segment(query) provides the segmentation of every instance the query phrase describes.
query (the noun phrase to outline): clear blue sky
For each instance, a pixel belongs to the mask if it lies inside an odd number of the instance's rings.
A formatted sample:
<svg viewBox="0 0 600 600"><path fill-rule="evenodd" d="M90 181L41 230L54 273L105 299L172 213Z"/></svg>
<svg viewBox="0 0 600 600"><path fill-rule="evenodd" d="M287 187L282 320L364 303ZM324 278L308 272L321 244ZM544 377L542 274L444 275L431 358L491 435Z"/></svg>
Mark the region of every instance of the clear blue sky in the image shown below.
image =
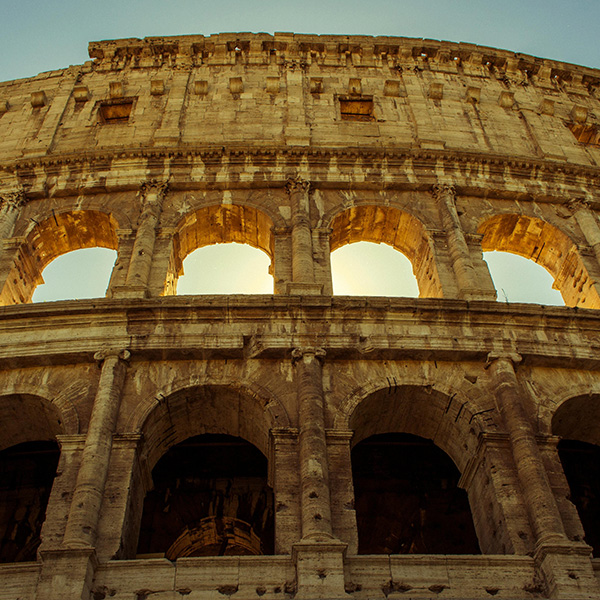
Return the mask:
<svg viewBox="0 0 600 600"><path fill-rule="evenodd" d="M0 81L32 76L40 72L83 63L87 58L87 42L105 39L190 34L208 34L228 31L324 33L406 36L469 42L600 68L600 45L597 38L600 21L600 0L434 0L430 1L380 0L302 0L256 1L156 0L105 0L101 1L79 0L0 0Z"/></svg>
<svg viewBox="0 0 600 600"><path fill-rule="evenodd" d="M35 75L40 72L83 63L87 58L87 42L95 40L198 33L206 35L226 31L324 33L408 36L472 42L600 68L600 45L598 41L598 29L600 25L600 0L424 0L420 1L386 0L285 0L273 1L139 0L45 0L0 0L0 81Z"/></svg>

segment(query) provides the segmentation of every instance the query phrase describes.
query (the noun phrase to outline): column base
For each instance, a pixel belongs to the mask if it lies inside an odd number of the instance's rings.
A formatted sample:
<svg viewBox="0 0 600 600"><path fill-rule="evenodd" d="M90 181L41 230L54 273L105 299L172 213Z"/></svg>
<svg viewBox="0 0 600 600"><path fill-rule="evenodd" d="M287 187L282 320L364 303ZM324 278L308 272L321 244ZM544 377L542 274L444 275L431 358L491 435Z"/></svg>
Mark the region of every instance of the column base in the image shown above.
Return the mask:
<svg viewBox="0 0 600 600"><path fill-rule="evenodd" d="M35 596L36 600L89 600L95 573L98 564L94 548L86 548L82 549L67 549L40 551L42 566Z"/></svg>
<svg viewBox="0 0 600 600"><path fill-rule="evenodd" d="M495 290L477 289L465 289L459 291L458 296L461 300L497 301L497 294Z"/></svg>
<svg viewBox="0 0 600 600"><path fill-rule="evenodd" d="M321 295L323 287L321 284L311 283L307 283L291 282L286 285L285 290L287 295Z"/></svg>
<svg viewBox="0 0 600 600"><path fill-rule="evenodd" d="M292 545L292 557L296 566L296 575L297 591L294 600L339 600L352 597L345 592L344 563L344 558L347 546L345 543L333 539L329 541L312 541L304 540Z"/></svg>
<svg viewBox="0 0 600 600"><path fill-rule="evenodd" d="M546 587L545 592L548 598L570 600L574 599L581 600L600 598L600 587L594 574L591 560L591 548L585 544L565 541L566 542L543 542L537 545L534 555L537 570Z"/></svg>
<svg viewBox="0 0 600 600"><path fill-rule="evenodd" d="M129 285L125 286L115 286L109 291L109 296L116 299L127 299L144 298L148 298L149 296L148 290L146 286L136 285Z"/></svg>

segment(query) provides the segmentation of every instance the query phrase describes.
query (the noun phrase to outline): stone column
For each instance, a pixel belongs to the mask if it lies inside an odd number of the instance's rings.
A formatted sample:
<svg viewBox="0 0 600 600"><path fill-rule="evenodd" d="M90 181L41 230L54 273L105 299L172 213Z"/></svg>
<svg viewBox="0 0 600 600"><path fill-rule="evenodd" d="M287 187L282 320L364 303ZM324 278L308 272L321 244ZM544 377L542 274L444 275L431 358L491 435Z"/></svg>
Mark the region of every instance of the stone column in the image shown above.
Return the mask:
<svg viewBox="0 0 600 600"><path fill-rule="evenodd" d="M167 191L168 183L151 180L142 183L140 192L141 198L141 211L131 257L127 273L125 289L119 290L118 295L122 297L148 297L148 288L150 273L152 265L157 228L161 214L163 201Z"/></svg>
<svg viewBox="0 0 600 600"><path fill-rule="evenodd" d="M292 229L291 235L292 239L292 283L289 287L289 294L320 294L320 286L316 286L313 259L313 252L312 235L310 223L310 211L309 196L310 182L297 177L287 179L285 188L290 197L292 215L291 219Z"/></svg>
<svg viewBox="0 0 600 600"><path fill-rule="evenodd" d="M22 206L27 202L23 190L18 190L20 191L5 193L0 193L0 240L5 240L11 236Z"/></svg>
<svg viewBox="0 0 600 600"><path fill-rule="evenodd" d="M437 201L444 230L447 238L449 254L457 281L459 298L468 300L473 299L495 299L495 292L491 293L481 289L469 249L459 218L455 201L456 196L454 186L446 184L438 184L433 187L433 195Z"/></svg>
<svg viewBox="0 0 600 600"><path fill-rule="evenodd" d="M517 354L490 354L488 358L488 365L491 373L497 407L509 436L510 443L518 478L521 485L525 505L536 541L534 557L538 571L544 581L547 595L552 598L591 598L598 591L590 559L590 548L583 544L571 541L567 537L531 423L524 405L523 393L518 382L514 368L522 358Z"/></svg>
<svg viewBox="0 0 600 600"><path fill-rule="evenodd" d="M293 544L297 542L302 522L300 500L297 493L301 486L298 451L298 430L294 428L272 428L271 433L270 481L277 505L275 513L275 554L291 554Z"/></svg>
<svg viewBox="0 0 600 600"><path fill-rule="evenodd" d="M571 211L588 244L595 254L599 268L600 266L600 228L596 216L589 203L584 199L575 199L568 202L568 207Z"/></svg>
<svg viewBox="0 0 600 600"><path fill-rule="evenodd" d="M326 352L320 348L296 348L293 352L293 363L296 369L296 381L298 405L299 444L301 487L302 539L324 540L333 538L332 531L329 482L324 414L324 399L322 379L322 362Z"/></svg>
<svg viewBox="0 0 600 600"><path fill-rule="evenodd" d="M322 376L322 361L326 352L319 348L296 348L292 355L296 371L295 376L297 392L299 435L300 488L301 498L302 540L293 546L293 558L295 562L298 588L296 596L297 600L320 598L336 599L346 597L344 589L344 557L347 545L334 538L332 528L328 461L324 414L324 398Z"/></svg>
<svg viewBox="0 0 600 600"><path fill-rule="evenodd" d="M130 354L128 350L111 350L98 352L95 356L95 360L102 361L102 369L95 398L70 511L63 540L63 546L69 548L89 548L95 545L102 501L104 495L107 478L113 438L121 401L121 392L125 377L127 364Z"/></svg>

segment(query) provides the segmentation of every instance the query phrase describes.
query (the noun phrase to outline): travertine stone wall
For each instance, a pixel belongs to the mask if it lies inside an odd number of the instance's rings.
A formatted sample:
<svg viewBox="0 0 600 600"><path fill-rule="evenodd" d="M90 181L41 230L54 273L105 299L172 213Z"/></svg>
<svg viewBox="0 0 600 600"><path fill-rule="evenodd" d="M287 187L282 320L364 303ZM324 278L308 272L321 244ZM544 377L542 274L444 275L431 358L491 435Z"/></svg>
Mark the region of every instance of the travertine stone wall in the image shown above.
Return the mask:
<svg viewBox="0 0 600 600"><path fill-rule="evenodd" d="M527 598L600 598L596 570L557 452L559 437L599 444L600 252L600 147L580 142L576 132L598 130L600 74L597 70L472 45L411 39L297 35L279 33L135 39L91 43L89 63L0 85L0 449L35 440L57 440L62 451L35 562L0 565L0 600L233 598L240 599ZM275 556L136 558L144 495L152 488L152 468L173 445L204 432L243 437L267 457L275 504ZM359 556L350 449L373 434L405 432L430 439L450 457L461 472L482 554L477 556ZM223 242L245 242L269 255L275 288L270 296L175 296L184 258L198 247ZM420 299L332 297L330 252L360 240L390 244L409 258L419 285ZM66 251L101 246L118 252L105 299L30 304L46 264ZM499 304L482 252L501 249L535 260L551 273L567 307ZM203 402L207 390L218 403Z"/></svg>

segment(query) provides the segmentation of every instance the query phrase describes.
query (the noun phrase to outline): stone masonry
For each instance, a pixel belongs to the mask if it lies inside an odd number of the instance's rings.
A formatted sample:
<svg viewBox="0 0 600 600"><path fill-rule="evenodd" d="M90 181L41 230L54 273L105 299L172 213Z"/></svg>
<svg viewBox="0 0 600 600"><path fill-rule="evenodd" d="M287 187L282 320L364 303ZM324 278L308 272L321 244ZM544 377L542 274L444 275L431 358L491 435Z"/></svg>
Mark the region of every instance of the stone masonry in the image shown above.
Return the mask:
<svg viewBox="0 0 600 600"><path fill-rule="evenodd" d="M276 33L130 39L90 43L90 62L0 86L0 451L35 442L57 442L61 454L31 558L0 564L0 600L259 600L332 600L600 598L600 559L592 557L591 529L584 529L557 450L561 439L600 445L600 160L600 71L474 45L390 37L323 36ZM374 435L404 433L430 440L454 462L467 497L481 554L360 554L350 450ZM226 437L252 444L266 462L274 515L273 553L260 552L256 533L231 515L187 529L168 553L138 552L142 514L164 456L196 435L217 445ZM272 296L175 296L184 258L200 246L241 241L269 255L275 290ZM357 240L389 244L410 258L419 287L420 298L333 297L329 252ZM69 251L91 247L112 248L118 253L105 299L30 304L48 262ZM534 260L551 273L567 307L499 303L482 253L489 250L509 251ZM244 552L207 556L208 539L222 540L219 523L227 523ZM16 524L2 535L20 551Z"/></svg>

